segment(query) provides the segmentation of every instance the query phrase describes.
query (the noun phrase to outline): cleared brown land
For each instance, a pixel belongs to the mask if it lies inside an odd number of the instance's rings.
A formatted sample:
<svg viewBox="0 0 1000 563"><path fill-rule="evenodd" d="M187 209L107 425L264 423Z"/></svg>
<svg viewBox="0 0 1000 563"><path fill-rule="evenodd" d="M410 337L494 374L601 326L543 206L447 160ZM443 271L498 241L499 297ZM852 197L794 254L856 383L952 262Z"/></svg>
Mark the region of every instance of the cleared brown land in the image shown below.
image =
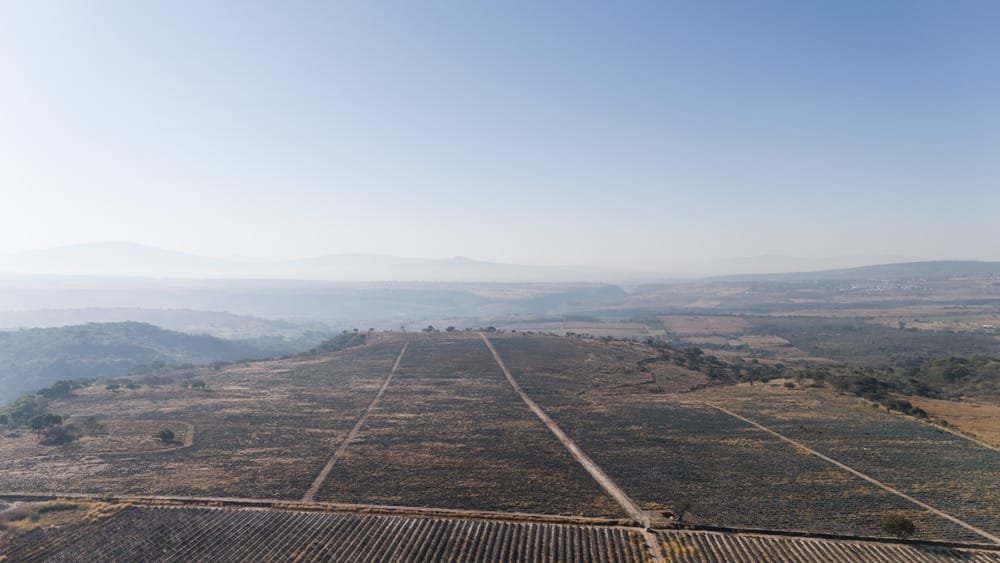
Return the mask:
<svg viewBox="0 0 1000 563"><path fill-rule="evenodd" d="M101 428L94 433L86 435L74 442L60 446L47 446L39 443L39 437L29 432L12 432L0 441L0 459L14 459L41 456L90 455L106 455L162 452L192 445L195 432L193 425L180 421L135 420L123 419L105 419L100 424ZM173 443L165 443L156 438L156 432L164 428L170 429L176 435ZM79 426L83 417L70 417L67 423Z"/></svg>
<svg viewBox="0 0 1000 563"><path fill-rule="evenodd" d="M185 389L175 384L114 391L97 386L75 391L75 396L51 403L51 412L80 416L93 416L100 422L108 421L109 437L53 449L37 444L37 437L23 430L0 440L1 447L18 448L16 457L0 457L0 492L67 492L121 494L158 494L296 499L301 497L378 390L401 347L401 343L386 342L332 355L230 366L217 371L203 369L196 375L207 383L207 390ZM176 428L183 440L186 423L195 429L194 444L185 448L155 446L149 442L155 427ZM125 434L116 430L134 423L134 427ZM113 447L113 453L101 452Z"/></svg>
<svg viewBox="0 0 1000 563"><path fill-rule="evenodd" d="M885 513L902 511L918 522L920 538L980 542L987 540L853 475L804 452L737 419L702 404L703 396L711 396L712 389L691 392L690 380L679 380L675 386L662 382L673 394L655 393L647 386L629 386L630 394L612 395L592 387L610 389L620 385L610 373L621 354L607 354L603 343L591 340L553 339L545 340L510 337L492 339L521 385L595 462L632 498L648 511L671 511L684 502L690 503L689 521L743 528L791 530L881 536L878 522ZM733 393L741 393L744 388L730 388Z"/></svg>
<svg viewBox="0 0 1000 563"><path fill-rule="evenodd" d="M354 426L343 440L314 481L303 497L303 501L310 502L314 500L316 495L328 477L330 472L351 442L355 440L356 436L378 404L392 380L405 354L409 343L404 343L388 375L369 405L358 419Z"/></svg>
<svg viewBox="0 0 1000 563"><path fill-rule="evenodd" d="M624 517L619 507L608 497L516 395L478 335L463 335L412 340L393 381L353 443L347 446L316 498L321 501Z"/></svg>
<svg viewBox="0 0 1000 563"><path fill-rule="evenodd" d="M713 402L778 432L908 495L996 536L1000 534L1000 479L1000 452L980 445L931 425L904 416L888 413L854 397L842 396L826 389L791 389L765 385L745 386L711 388L693 393L691 398Z"/></svg>

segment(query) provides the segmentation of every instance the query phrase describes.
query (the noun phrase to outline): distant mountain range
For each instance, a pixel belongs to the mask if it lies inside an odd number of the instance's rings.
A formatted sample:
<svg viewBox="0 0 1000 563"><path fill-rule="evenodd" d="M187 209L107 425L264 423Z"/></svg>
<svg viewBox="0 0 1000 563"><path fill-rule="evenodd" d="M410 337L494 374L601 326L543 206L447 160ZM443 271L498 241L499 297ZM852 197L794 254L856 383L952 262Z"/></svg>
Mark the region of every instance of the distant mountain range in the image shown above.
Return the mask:
<svg viewBox="0 0 1000 563"><path fill-rule="evenodd" d="M710 279L721 281L807 281L820 280L843 281L884 281L923 279L944 279L968 276L977 276L1000 275L1000 262L992 261L923 261L886 264L831 270L769 274L744 274L714 277Z"/></svg>
<svg viewBox="0 0 1000 563"><path fill-rule="evenodd" d="M885 264L916 262L921 260L912 256L896 255L854 255L808 258L774 254L767 254L752 257L736 258L713 262L702 268L707 275L738 275L773 274L795 272L818 272L862 267Z"/></svg>
<svg viewBox="0 0 1000 563"><path fill-rule="evenodd" d="M601 281L631 279L650 279L655 276L649 273L618 271L609 269L537 266L488 262L462 257L439 259L406 258L386 255L366 254L340 254L288 261L261 261L217 259L125 242L111 242L67 246L13 254L0 255L0 272L33 275L80 275L87 276L214 279L226 278L287 279L331 281L486 282L538 282Z"/></svg>
<svg viewBox="0 0 1000 563"><path fill-rule="evenodd" d="M368 282L505 283L538 283L593 282L625 284L658 282L681 278L674 274L599 268L525 265L482 261L464 257L438 259L412 258L374 254L336 254L296 260L268 261L212 258L127 242L110 242L67 246L12 254L0 254L0 274L197 279L240 279ZM909 257L892 255L807 258L778 255L762 255L714 262L703 265L697 270L731 279L781 279L847 279L853 277L922 277L955 273L965 267L971 272L991 271L990 262L956 261L918 262ZM684 279L697 279L689 274Z"/></svg>

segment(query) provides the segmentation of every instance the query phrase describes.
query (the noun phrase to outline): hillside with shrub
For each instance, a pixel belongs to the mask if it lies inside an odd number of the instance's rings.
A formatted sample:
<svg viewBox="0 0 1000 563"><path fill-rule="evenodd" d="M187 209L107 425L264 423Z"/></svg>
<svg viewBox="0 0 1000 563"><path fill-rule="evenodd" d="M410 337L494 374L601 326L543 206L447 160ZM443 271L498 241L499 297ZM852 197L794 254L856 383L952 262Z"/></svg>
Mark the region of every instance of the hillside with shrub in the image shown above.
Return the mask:
<svg viewBox="0 0 1000 563"><path fill-rule="evenodd" d="M148 367L159 367L265 358L300 351L292 344L281 347L260 344L254 341L230 341L203 335L194 335L166 330L145 323L121 322L0 332L0 403L9 402L24 393L33 392L59 381L123 376Z"/></svg>

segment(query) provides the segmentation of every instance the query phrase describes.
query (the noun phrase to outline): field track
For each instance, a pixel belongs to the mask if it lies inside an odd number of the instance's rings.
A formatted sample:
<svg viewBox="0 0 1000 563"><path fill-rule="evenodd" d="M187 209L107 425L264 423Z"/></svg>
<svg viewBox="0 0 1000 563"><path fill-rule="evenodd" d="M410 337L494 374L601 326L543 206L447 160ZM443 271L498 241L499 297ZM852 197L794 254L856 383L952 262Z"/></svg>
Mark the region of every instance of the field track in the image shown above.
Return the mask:
<svg viewBox="0 0 1000 563"><path fill-rule="evenodd" d="M867 475L858 471L803 444L762 425L717 405L706 403L711 407L743 421L788 443L807 452L881 488L954 523L1000 546L1000 538L916 499Z"/></svg>
<svg viewBox="0 0 1000 563"><path fill-rule="evenodd" d="M375 408L388 387L400 364L407 349L408 343L404 344L384 382L371 402L359 418L356 423L331 457L302 498L303 502L312 502L329 475L338 460L346 450L351 441L355 438L366 421Z"/></svg>
<svg viewBox="0 0 1000 563"><path fill-rule="evenodd" d="M497 351L484 333L480 333L481 338L490 351L507 380L533 413L541 420L575 458L612 498L614 498L628 515L648 529L650 525L650 519L639 507L596 463L580 449L545 412L542 408L528 396L514 378ZM665 561L661 554L658 543L652 535L647 532L645 538L656 561Z"/></svg>

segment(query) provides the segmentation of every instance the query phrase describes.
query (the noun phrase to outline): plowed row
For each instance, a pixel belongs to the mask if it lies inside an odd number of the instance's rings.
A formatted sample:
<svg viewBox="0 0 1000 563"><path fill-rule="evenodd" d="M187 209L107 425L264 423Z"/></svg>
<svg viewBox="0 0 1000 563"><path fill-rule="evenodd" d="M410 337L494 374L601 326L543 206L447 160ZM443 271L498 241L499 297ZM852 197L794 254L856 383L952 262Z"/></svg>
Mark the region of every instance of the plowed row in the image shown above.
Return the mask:
<svg viewBox="0 0 1000 563"><path fill-rule="evenodd" d="M13 545L0 545L0 561L209 562L336 561L393 562L454 561L458 562L645 563L651 561L639 530L627 528L483 520L269 510L133 506L108 519L59 530L39 530L18 539ZM667 562L730 563L768 561L865 563L873 561L908 563L951 562L1000 562L1000 552L908 544L829 540L693 531L656 531Z"/></svg>
<svg viewBox="0 0 1000 563"><path fill-rule="evenodd" d="M610 527L373 515L338 514L260 510L148 507L130 507L110 519L64 532L74 535L73 541L59 541L58 535L29 535L3 553L11 561L77 561L212 562L333 561L393 562L418 561L628 563L646 561L646 547L638 531Z"/></svg>
<svg viewBox="0 0 1000 563"><path fill-rule="evenodd" d="M800 563L820 561L835 561L841 563L868 563L873 561L903 563L927 563L956 561L971 562L1000 562L1000 552L957 549L943 547L847 541L836 541L727 534L707 532L658 532L664 553L669 561L680 563L756 563L762 561L778 561Z"/></svg>

